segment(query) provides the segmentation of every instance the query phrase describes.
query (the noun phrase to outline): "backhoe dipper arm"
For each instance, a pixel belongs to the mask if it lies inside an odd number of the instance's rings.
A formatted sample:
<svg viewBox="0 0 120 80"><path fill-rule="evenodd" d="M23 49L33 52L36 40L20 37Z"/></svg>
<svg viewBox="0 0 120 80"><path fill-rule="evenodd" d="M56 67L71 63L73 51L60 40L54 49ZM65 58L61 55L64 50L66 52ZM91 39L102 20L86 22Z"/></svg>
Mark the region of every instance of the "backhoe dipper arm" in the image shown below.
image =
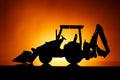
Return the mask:
<svg viewBox="0 0 120 80"><path fill-rule="evenodd" d="M102 41L106 51L105 51L101 49L97 46L97 51L99 56L103 56L106 57L110 51L109 47L108 46L107 41L102 28L100 25L97 25L99 32L100 37ZM102 53L104 54L101 54Z"/></svg>
<svg viewBox="0 0 120 80"><path fill-rule="evenodd" d="M91 41L90 39L90 43L87 43L85 40L83 50L87 56L86 57L87 61L88 60L90 59L88 58L97 57L96 51L100 57L101 56L106 57L110 51L110 49L109 49L105 35L101 25L99 24L97 24L96 27L96 29L93 35ZM104 46L105 50L100 49L97 44L97 40L98 36L99 35ZM92 48L92 51L90 51L90 48Z"/></svg>
<svg viewBox="0 0 120 80"><path fill-rule="evenodd" d="M97 23L96 28L94 35L93 34L92 38L90 42L90 45L93 50L94 54L97 50L99 56L103 56L106 57L110 51L109 47L108 46L106 38L103 30L101 25L99 23L98 25ZM99 48L97 44L97 39L98 35L99 35L105 48L105 51Z"/></svg>

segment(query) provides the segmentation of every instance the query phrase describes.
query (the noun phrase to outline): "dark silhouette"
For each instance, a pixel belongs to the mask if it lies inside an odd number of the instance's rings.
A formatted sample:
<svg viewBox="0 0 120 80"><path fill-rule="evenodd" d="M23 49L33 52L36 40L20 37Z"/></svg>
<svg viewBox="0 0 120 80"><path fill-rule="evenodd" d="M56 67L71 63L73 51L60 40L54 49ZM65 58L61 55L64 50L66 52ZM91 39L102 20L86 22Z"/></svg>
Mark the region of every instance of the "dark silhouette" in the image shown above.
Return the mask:
<svg viewBox="0 0 120 80"><path fill-rule="evenodd" d="M82 80L80 79L84 80L88 80L86 79L93 80L118 80L120 79L119 75L120 71L120 67L114 66L104 66L106 67L99 66L95 67L97 66L79 66L76 64L71 64L67 66L51 66L48 64L44 64L41 66L36 66L29 64L28 65L22 64L17 65L19 64L15 65L3 66L0 66L0 79L2 80L2 79L6 80L10 79L8 80Z"/></svg>
<svg viewBox="0 0 120 80"><path fill-rule="evenodd" d="M47 64L52 60L52 57L65 57L68 62L72 64L75 64L79 62L84 58L87 60L90 60L88 59L95 57L96 59L97 55L97 52L99 56L101 56L106 57L110 51L109 47L108 46L106 38L104 34L104 32L100 24L97 24L96 27L96 29L93 35L91 40L89 41L91 42L86 42L86 41L85 39L83 46L83 50L82 47L82 41L81 30L83 27L83 25L60 25L60 30L58 34L56 29L56 40L50 41L51 42L46 42L45 44L38 47L36 49L32 48L31 47L32 52L28 51L22 51L24 52L13 60L15 62L20 62L24 63L28 62L32 64L32 63L38 55L39 57L39 59L42 63ZM61 34L63 29L78 29L79 35L78 33L79 38L79 42L78 43L76 42L77 38L77 34L75 34L75 36L73 40L74 41L72 41L67 44L65 44L64 49L61 49L60 47L61 43L67 38L64 38ZM99 35L105 48L105 51L99 48L97 44L97 40L98 36ZM60 36L62 37L60 40Z"/></svg>
<svg viewBox="0 0 120 80"><path fill-rule="evenodd" d="M77 38L77 34L76 33L73 41L76 42Z"/></svg>

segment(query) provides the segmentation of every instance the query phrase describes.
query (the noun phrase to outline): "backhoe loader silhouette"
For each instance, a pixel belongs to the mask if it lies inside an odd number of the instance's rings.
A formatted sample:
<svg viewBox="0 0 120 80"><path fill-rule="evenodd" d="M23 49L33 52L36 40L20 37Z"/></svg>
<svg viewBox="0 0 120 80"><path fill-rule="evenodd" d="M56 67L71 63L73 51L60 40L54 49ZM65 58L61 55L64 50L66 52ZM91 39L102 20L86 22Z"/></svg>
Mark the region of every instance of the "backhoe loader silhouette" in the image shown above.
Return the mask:
<svg viewBox="0 0 120 80"><path fill-rule="evenodd" d="M82 40L81 29L85 26L83 25L60 25L60 30L58 34L56 29L56 40L50 41L51 42L46 42L46 43L40 46L35 49L36 48L31 48L32 52L30 51L23 51L22 54L21 54L12 60L15 62L28 63L32 64L36 57L39 56L39 60L43 63L48 64L52 59L52 57L65 57L68 62L72 64L75 64L79 62L84 58L87 60L89 60L89 59L94 57L96 58L98 56L103 56L105 58L108 54L110 51L110 50L107 43L106 37L105 37L103 29L101 25L99 24L97 24L96 27L96 29L90 41L91 42L86 42L86 40L84 41L83 46L82 48ZM63 29L78 29L79 37L79 42L80 43L76 42L77 38L77 34L75 34L75 36L73 40L74 41L69 42L66 44L65 44L63 49L60 48L61 44L66 38L61 35ZM100 49L97 44L97 40L98 36L99 35L101 39L104 46L105 50ZM61 37L63 38L60 38Z"/></svg>

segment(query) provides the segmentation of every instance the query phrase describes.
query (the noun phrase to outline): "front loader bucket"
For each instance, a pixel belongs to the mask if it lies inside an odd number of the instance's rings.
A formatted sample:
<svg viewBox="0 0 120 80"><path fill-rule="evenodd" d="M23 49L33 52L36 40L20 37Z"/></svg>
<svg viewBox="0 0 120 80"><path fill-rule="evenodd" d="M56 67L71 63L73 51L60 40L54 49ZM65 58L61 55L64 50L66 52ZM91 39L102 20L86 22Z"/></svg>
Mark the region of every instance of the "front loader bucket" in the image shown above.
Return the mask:
<svg viewBox="0 0 120 80"><path fill-rule="evenodd" d="M15 62L19 62L24 63L30 60L29 59L29 58L32 53L29 51L22 51L24 52L12 60Z"/></svg>

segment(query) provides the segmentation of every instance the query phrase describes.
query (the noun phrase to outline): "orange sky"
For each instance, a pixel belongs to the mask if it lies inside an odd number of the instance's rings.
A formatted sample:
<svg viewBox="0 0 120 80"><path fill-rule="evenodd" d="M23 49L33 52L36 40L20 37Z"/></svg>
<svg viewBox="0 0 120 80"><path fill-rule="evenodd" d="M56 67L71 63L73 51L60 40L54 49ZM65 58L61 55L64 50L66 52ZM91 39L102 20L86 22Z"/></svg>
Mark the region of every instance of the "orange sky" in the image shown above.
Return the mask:
<svg viewBox="0 0 120 80"><path fill-rule="evenodd" d="M88 66L86 65L92 66L96 65L98 66L109 65L120 66L120 60L119 55L120 57L119 51L120 45L119 41L120 39L119 35L120 11L120 1L118 0L1 0L0 3L0 58L0 65L13 65L17 63L12 62L12 59L19 55L24 50L30 50L32 46L33 47L35 48L43 44L47 41L50 41L55 39L55 30L58 29L61 24L73 24L84 25L84 29L83 27L82 32L83 42L85 39L89 42L94 31L96 26L98 23L102 25L108 42L108 44L111 50L110 54L104 59L103 57L99 57L94 59L92 59L89 61L83 60L79 63L77 64L84 66ZM67 61L63 58L56 58L58 59L53 58L53 60L49 63L52 65L68 65ZM63 34L67 36L64 37L66 37L76 32L75 30L71 31L64 31ZM37 58L34 62L35 65L41 65L41 64ZM74 37L70 38L68 39L74 39L72 38ZM60 64L55 64L58 63Z"/></svg>

